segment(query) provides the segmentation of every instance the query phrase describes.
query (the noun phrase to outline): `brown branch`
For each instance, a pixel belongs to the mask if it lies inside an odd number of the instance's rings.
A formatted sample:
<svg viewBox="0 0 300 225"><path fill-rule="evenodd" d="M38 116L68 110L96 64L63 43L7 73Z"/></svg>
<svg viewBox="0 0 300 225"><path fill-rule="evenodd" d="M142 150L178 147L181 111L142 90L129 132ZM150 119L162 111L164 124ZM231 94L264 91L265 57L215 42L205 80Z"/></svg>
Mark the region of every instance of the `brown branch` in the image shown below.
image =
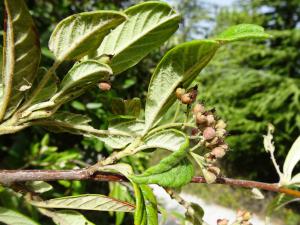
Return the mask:
<svg viewBox="0 0 300 225"><path fill-rule="evenodd" d="M120 182L126 182L129 180L124 176L119 174L106 172L96 172L90 176L88 169L79 169L77 170L0 170L0 183L7 186L11 185L16 182L35 181L45 181L68 180L82 180ZM214 184L221 184L239 187L248 188L256 188L269 191L283 193L296 197L300 198L300 192L298 191L283 187L279 187L277 183L268 183L246 180L235 179L223 177L219 177ZM205 179L201 176L197 176L192 179L191 183L206 183Z"/></svg>

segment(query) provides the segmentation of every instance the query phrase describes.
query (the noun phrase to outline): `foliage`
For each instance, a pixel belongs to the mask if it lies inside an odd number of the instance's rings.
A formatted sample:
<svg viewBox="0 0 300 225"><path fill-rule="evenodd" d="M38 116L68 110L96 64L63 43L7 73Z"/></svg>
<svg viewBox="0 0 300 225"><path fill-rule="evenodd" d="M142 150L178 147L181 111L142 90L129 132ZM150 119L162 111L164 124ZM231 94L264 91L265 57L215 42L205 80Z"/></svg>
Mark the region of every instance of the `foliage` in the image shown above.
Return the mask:
<svg viewBox="0 0 300 225"><path fill-rule="evenodd" d="M276 128L275 140L277 148L276 154L279 161L283 161L288 149L286 146L290 146L298 136L299 132L299 80L299 31L294 24L299 20L291 15L299 9L299 5L293 1L239 1L237 8L220 10L216 22L216 27L212 32L217 32L225 27L239 23L256 23L268 29L273 38L265 42L250 42L238 44L233 44L223 49L222 57L217 56L207 68L198 80L201 84L200 90L204 90L200 100L211 106L216 108L220 116L228 122L228 128L230 135L227 140L233 152L224 163L228 174L269 180L271 182L278 180L276 174L271 172L272 165L261 147L263 140L260 134L265 132L268 122L272 123ZM257 162L254 168L253 161Z"/></svg>
<svg viewBox="0 0 300 225"><path fill-rule="evenodd" d="M89 190L81 182L62 180L52 185L45 183L29 182L22 187L14 186L12 177L1 176L1 184L6 187L0 191L20 200L0 210L0 221L8 223L5 218L14 216L17 220L23 218L29 225L40 221L41 214L50 218L57 224L71 224L75 222L81 224L93 224L83 214L69 209L82 210L115 212L117 224L122 223L124 212L134 212L134 224L158 225L158 207L155 197L149 184L157 184L166 188L173 187L179 188L191 181L194 174L194 168L192 161L196 160L204 177L210 182L214 182L221 171L216 165L216 160L222 158L229 148L224 139L226 135L226 123L217 117L212 110L208 110L198 103L193 107L193 117L189 113L197 95L197 86L190 87L192 82L213 57L219 48L228 43L253 39L265 39L269 37L261 26L250 24L242 24L230 27L219 35L208 40L196 40L183 43L169 50L157 65L150 81L144 108L138 99L129 100L119 99L111 102L115 115L109 120L107 129L98 129L92 125L86 115L72 113L63 106L97 85L104 91L103 85L109 89L112 80L122 76L123 72L137 64L153 50L163 44L177 30L181 16L167 4L156 1L150 1L129 7L124 12L99 10L90 12L77 13L64 19L57 24L49 40L49 46L53 63L49 68L39 68L40 55L41 51L35 26L25 3L21 0L4 0L5 20L3 36L2 82L0 100L0 135L12 134L29 127L39 126L56 133L60 132L97 138L114 151L108 157L91 166L87 162L79 160L81 156L75 151L73 155L68 152L57 153L57 148L49 145L49 138L47 134L42 141L31 149L38 155L30 154L33 160L24 167L33 166L56 168L55 163L60 162L58 168L71 167L70 173L82 171L87 175L92 175L98 171L109 172L113 171L123 175L132 183L126 192L126 196L133 187L135 204L130 203L130 196L125 201L99 194L86 194ZM134 163L128 163L128 157L136 157L143 150L155 151L158 147L172 152L154 166L142 171L136 168ZM176 101L179 105L186 105L187 110L184 121L174 115L173 122L166 122L163 118L166 112ZM203 210L195 204L187 204L186 220L198 224L202 224ZM72 193L55 192L50 193L58 184L65 187L74 186ZM13 210L20 208L19 204L24 204L24 214L33 214L33 221ZM249 216L243 211L240 222L248 222ZM79 101L71 105L78 110L84 109ZM195 133L189 135L189 127L194 128ZM20 188L25 195L16 193ZM144 118L139 113L144 109ZM76 170L79 166L87 169ZM69 65L60 70L64 64ZM57 208L68 209L57 211ZM115 163L120 160L124 163Z"/></svg>

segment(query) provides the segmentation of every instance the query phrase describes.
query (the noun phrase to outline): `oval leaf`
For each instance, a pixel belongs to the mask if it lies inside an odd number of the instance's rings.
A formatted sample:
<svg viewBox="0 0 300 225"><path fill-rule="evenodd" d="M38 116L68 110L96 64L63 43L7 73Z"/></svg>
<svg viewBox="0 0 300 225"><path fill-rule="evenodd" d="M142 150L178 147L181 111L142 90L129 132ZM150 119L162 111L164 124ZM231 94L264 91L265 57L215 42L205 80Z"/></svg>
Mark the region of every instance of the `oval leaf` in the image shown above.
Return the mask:
<svg viewBox="0 0 300 225"><path fill-rule="evenodd" d="M283 169L283 173L285 181L290 182L292 177L292 173L294 168L299 161L300 159L300 135L293 144L291 148L288 153L288 154L284 162Z"/></svg>
<svg viewBox="0 0 300 225"><path fill-rule="evenodd" d="M143 121L133 120L135 121L123 122L112 126L107 130L99 130L94 128L87 123L91 120L83 115L76 114L65 112L56 112L54 115L48 118L34 121L34 125L40 125L55 133L66 132L70 133L75 134L83 135L87 137L93 137L97 138L113 149L120 149L125 147L135 139L142 131L144 127Z"/></svg>
<svg viewBox="0 0 300 225"><path fill-rule="evenodd" d="M85 210L108 211L131 212L133 212L135 208L132 204L102 195L94 194L88 194L86 195L71 196L65 197L52 199L40 202L36 201L31 201L31 205L32 204L38 207L45 208L61 208L72 209Z"/></svg>
<svg viewBox="0 0 300 225"><path fill-rule="evenodd" d="M260 26L252 24L238 24L240 25L233 26L229 28L223 32L215 38L214 39L219 41L226 42L238 41L242 40L253 39L265 39L270 37L270 35L264 32L264 28Z"/></svg>
<svg viewBox="0 0 300 225"><path fill-rule="evenodd" d="M0 122L4 116L6 118L11 115L21 102L24 96L24 91L25 91L31 88L32 83L37 71L40 59L40 45L35 25L23 0L4 0L5 10L5 22L3 40L4 45L3 48L3 69L2 73L3 79L3 94L0 111Z"/></svg>
<svg viewBox="0 0 300 225"><path fill-rule="evenodd" d="M184 133L177 130L171 129L167 130L165 130L155 133L155 134L145 138L143 145L137 148L139 149L136 150L140 151L146 149L156 148L160 148L175 152L176 151L185 143L187 138L185 134Z"/></svg>
<svg viewBox="0 0 300 225"><path fill-rule="evenodd" d="M76 211L72 210L66 210L52 211L40 208L39 211L43 214L49 217L51 217L54 223L60 225L94 225L94 223L93 223L88 220L80 213Z"/></svg>
<svg viewBox="0 0 300 225"><path fill-rule="evenodd" d="M180 15L175 12L168 4L160 2L151 2L151 1L136 5L125 10L125 12L129 19L120 25L107 36L92 57L98 58L104 55L112 55L113 57L111 62L111 66L115 74L121 73L136 64L151 51L161 45L178 29L178 25L180 21Z"/></svg>
<svg viewBox="0 0 300 225"><path fill-rule="evenodd" d="M145 132L150 129L160 116L167 111L169 107L173 104L176 99L175 94L175 90L180 85L187 88L190 84L199 73L207 64L211 59L220 45L218 42L211 40L203 40L201 41L193 41L181 44L169 51L163 58L157 67L152 77L149 85L147 98L146 101L145 116L146 128Z"/></svg>
<svg viewBox="0 0 300 225"><path fill-rule="evenodd" d="M123 14L118 12L110 11L96 11L92 12L86 12L72 15L68 17L63 20L57 25L50 38L49 43L49 49L53 52L55 56L57 61L69 60L73 59L77 59L85 55L90 51L98 47L105 36L110 30L118 25L123 22L127 17Z"/></svg>
<svg viewBox="0 0 300 225"><path fill-rule="evenodd" d="M39 93L39 94L35 96L32 100L32 105L37 103L46 101L50 99L57 91L58 87L57 89L58 77L57 79L54 75L52 76L51 76L47 83ZM44 76L47 72L47 69L43 67L40 67L38 71L37 77L34 82L29 92L29 97L32 92L38 85Z"/></svg>
<svg viewBox="0 0 300 225"><path fill-rule="evenodd" d="M184 158L177 164L171 167L170 169L160 173L150 173L146 170L144 174L132 176L130 177L135 183L142 184L157 184L164 187L177 188L187 184L191 181L194 175L194 167L192 163L186 158Z"/></svg>
<svg viewBox="0 0 300 225"><path fill-rule="evenodd" d="M6 208L0 207L0 222L4 223L8 225L15 225L19 224L26 225L37 225L39 224L32 220L28 217L20 213Z"/></svg>
<svg viewBox="0 0 300 225"><path fill-rule="evenodd" d="M51 99L51 101L60 103L65 102L77 97L83 93L89 88L97 83L102 80L108 79L112 72L111 68L105 64L102 64L96 61L92 60L88 60L74 65L74 66L67 74L62 81L60 85L58 93Z"/></svg>

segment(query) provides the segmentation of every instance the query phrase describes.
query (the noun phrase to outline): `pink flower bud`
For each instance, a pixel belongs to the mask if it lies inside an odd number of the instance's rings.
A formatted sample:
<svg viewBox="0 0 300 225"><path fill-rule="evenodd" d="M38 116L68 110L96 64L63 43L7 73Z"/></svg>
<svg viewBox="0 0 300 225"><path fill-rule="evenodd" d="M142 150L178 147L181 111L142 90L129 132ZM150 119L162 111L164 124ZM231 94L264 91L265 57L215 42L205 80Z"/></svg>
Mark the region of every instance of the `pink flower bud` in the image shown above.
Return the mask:
<svg viewBox="0 0 300 225"><path fill-rule="evenodd" d="M211 127L206 127L208 128L205 128L203 132L203 136L205 140L209 140L213 139L216 135L216 133L215 129Z"/></svg>
<svg viewBox="0 0 300 225"><path fill-rule="evenodd" d="M213 114L210 114L206 116L207 120L208 127L209 126L213 126L215 123L215 119Z"/></svg>
<svg viewBox="0 0 300 225"><path fill-rule="evenodd" d="M222 148L225 150L226 152L229 148L227 144L225 143L218 146Z"/></svg>
<svg viewBox="0 0 300 225"><path fill-rule="evenodd" d="M203 105L199 103L195 104L195 105L193 109L193 112L196 116L198 113L203 114L205 112L205 108L204 105Z"/></svg>
<svg viewBox="0 0 300 225"><path fill-rule="evenodd" d="M196 122L198 125L202 125L207 123L207 121L206 116L199 112L196 114Z"/></svg>
<svg viewBox="0 0 300 225"><path fill-rule="evenodd" d="M111 88L111 84L108 82L100 82L98 85L99 89L103 91L109 91Z"/></svg>
<svg viewBox="0 0 300 225"><path fill-rule="evenodd" d="M191 104L193 101L188 93L184 94L180 97L182 98L180 99L183 104Z"/></svg>
<svg viewBox="0 0 300 225"><path fill-rule="evenodd" d="M211 152L212 156L213 155L217 158L222 158L226 153L226 152L223 148L219 147L215 147Z"/></svg>

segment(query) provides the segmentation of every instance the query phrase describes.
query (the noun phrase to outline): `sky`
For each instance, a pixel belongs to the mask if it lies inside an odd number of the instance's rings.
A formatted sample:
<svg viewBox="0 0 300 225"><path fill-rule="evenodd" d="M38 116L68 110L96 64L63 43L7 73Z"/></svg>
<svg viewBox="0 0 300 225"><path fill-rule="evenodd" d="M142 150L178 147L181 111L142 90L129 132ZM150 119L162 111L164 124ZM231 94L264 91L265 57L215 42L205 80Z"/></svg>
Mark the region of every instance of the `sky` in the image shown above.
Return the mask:
<svg viewBox="0 0 300 225"><path fill-rule="evenodd" d="M233 0L204 0L205 2L209 2L217 4L221 6L229 6L235 1Z"/></svg>

